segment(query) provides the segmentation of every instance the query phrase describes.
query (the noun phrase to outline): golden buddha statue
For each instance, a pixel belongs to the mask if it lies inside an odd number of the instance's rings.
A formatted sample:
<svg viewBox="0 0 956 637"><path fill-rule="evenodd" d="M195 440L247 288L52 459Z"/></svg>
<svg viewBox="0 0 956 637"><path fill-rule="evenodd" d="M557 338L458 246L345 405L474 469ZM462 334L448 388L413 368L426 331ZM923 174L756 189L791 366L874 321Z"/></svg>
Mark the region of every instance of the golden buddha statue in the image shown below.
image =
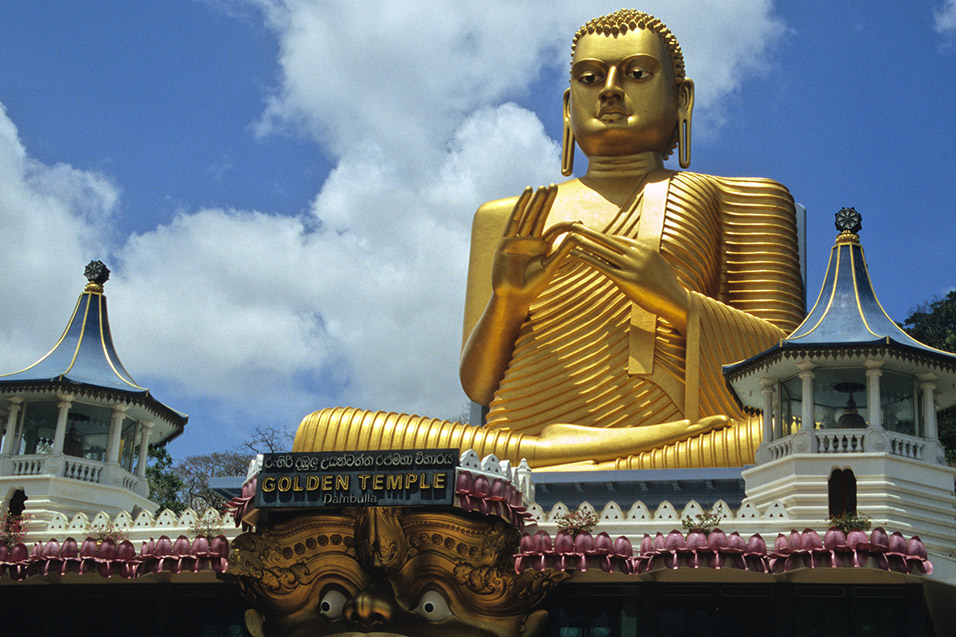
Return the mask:
<svg viewBox="0 0 956 637"><path fill-rule="evenodd" d="M676 147L682 169L689 166L694 84L685 75L681 46L662 22L642 12L624 10L589 21L573 37L570 88L564 93L563 175L571 175L575 142L589 161L585 176L481 205L473 221L460 374L467 396L490 408L484 428L410 415L339 408L321 410L304 418L295 440L294 451L456 447L548 468L659 468L684 466L737 466L751 462L760 438L759 423L747 418L724 384L720 366L750 357L775 343L798 325L804 313L793 201L785 186L767 179L718 177L663 169L663 161Z"/></svg>

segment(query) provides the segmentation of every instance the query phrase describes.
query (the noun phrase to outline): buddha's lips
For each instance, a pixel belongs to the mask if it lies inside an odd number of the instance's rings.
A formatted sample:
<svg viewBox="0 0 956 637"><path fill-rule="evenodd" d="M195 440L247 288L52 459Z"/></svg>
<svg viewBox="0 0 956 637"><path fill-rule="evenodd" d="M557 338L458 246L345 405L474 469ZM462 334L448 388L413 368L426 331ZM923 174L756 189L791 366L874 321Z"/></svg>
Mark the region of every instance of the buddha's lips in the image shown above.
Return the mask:
<svg viewBox="0 0 956 637"><path fill-rule="evenodd" d="M624 110L618 107L601 108L598 113L598 119L604 120L608 119L612 121L619 119L628 115Z"/></svg>

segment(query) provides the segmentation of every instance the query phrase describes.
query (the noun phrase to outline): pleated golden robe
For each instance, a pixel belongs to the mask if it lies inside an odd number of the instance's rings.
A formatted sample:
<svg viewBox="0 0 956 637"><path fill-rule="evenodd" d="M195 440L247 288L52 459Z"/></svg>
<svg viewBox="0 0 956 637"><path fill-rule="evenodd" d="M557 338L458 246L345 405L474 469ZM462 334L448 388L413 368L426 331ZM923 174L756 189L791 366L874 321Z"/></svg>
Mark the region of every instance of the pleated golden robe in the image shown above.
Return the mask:
<svg viewBox="0 0 956 637"><path fill-rule="evenodd" d="M606 277L580 262L569 260L534 304L519 334L511 361L490 406L486 426L534 435L553 422L599 427L629 427L726 414L737 421L736 426L699 437L697 450L672 446L671 453L705 457L674 459L680 466L751 463L760 432L747 420L722 379L721 366L750 357L774 344L797 326L803 316L803 289L800 275L793 201L785 187L771 180L723 178L693 173L655 170L602 232L623 236L654 246L675 269L682 285L692 292L686 334L677 333L667 322L630 302ZM653 461L647 453L632 466L674 466L662 458Z"/></svg>

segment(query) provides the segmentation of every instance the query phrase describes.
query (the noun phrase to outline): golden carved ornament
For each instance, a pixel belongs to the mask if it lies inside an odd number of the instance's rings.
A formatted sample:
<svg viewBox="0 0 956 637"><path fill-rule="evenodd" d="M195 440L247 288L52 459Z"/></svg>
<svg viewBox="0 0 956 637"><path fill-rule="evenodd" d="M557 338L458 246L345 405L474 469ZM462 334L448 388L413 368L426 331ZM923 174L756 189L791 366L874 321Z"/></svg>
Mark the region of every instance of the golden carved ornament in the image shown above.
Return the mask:
<svg viewBox="0 0 956 637"><path fill-rule="evenodd" d="M421 635L535 635L544 627L547 612L535 609L557 583L568 577L565 573L529 570L516 575L512 560L518 546L519 532L498 518L452 510L431 510L385 507L305 514L238 537L234 543L229 572L223 577L237 584L255 609L246 617L253 634L271 635L363 633Z"/></svg>

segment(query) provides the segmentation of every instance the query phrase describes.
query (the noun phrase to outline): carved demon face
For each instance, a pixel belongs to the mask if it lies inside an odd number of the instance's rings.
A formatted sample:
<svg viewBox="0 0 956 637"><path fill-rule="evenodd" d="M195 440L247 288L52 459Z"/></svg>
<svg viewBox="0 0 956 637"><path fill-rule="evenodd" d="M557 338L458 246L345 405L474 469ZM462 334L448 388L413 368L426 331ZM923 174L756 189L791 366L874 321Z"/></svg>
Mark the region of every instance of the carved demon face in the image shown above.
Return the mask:
<svg viewBox="0 0 956 637"><path fill-rule="evenodd" d="M518 531L498 518L449 510L421 510L398 508L367 508L305 515L237 538L227 578L237 583L255 608L247 613L247 624L253 635L401 635L420 637L449 635L495 637L541 634L547 619L547 611L535 610L553 586L567 575L534 571L514 574L512 557L517 547Z"/></svg>

